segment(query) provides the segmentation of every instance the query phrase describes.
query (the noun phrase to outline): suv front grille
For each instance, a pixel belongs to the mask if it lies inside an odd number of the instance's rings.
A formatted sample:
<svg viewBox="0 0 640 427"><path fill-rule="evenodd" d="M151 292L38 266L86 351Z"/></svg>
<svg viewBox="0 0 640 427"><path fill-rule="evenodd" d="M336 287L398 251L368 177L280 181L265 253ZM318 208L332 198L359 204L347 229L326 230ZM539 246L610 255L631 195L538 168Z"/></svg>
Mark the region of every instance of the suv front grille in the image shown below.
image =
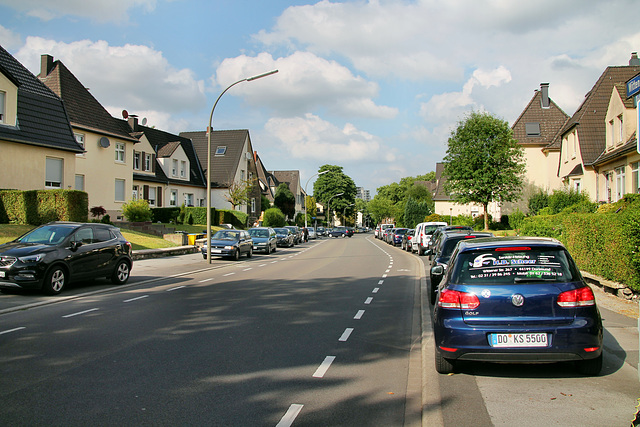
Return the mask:
<svg viewBox="0 0 640 427"><path fill-rule="evenodd" d="M2 256L4 257L0 257L0 267L9 267L13 265L16 261L17 259L16 257L8 256Z"/></svg>

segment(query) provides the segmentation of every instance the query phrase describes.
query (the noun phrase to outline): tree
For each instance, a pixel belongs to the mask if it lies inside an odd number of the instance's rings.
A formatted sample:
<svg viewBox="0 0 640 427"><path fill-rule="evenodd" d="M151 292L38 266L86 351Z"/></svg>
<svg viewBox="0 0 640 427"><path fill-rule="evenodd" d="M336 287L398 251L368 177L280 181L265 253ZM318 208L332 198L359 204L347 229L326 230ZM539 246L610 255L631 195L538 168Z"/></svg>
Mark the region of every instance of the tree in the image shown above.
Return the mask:
<svg viewBox="0 0 640 427"><path fill-rule="evenodd" d="M407 201L405 206L404 219L404 223L405 227L410 228L414 228L418 223L423 222L424 218L434 212L429 203L430 202L417 200L411 197Z"/></svg>
<svg viewBox="0 0 640 427"><path fill-rule="evenodd" d="M274 199L274 206L280 209L286 218L293 219L295 214L295 197L291 191L286 183L281 183L278 187L275 194Z"/></svg>
<svg viewBox="0 0 640 427"><path fill-rule="evenodd" d="M263 194L261 194L261 211L263 211L263 212L270 208L271 208L271 204L268 198Z"/></svg>
<svg viewBox="0 0 640 427"><path fill-rule="evenodd" d="M312 223L314 217L316 217L317 210L315 197L306 195L305 198L307 217L307 224ZM304 220L303 223L304 225Z"/></svg>
<svg viewBox="0 0 640 427"><path fill-rule="evenodd" d="M318 202L326 206L328 201L331 200L330 205L331 212L343 212L346 207L346 214L350 215L354 212L356 190L356 185L352 178L343 173L342 167L331 165L324 165L319 168L319 173L327 170L331 172L320 174L314 183L314 196ZM344 193L340 196L336 196L336 194ZM352 207L348 205L354 204Z"/></svg>
<svg viewBox="0 0 640 427"><path fill-rule="evenodd" d="M230 184L226 193L224 196L227 201L232 205L233 211L238 206L248 203L250 198L250 194L253 188L255 179L248 179L243 181L237 182L235 181Z"/></svg>
<svg viewBox="0 0 640 427"><path fill-rule="evenodd" d="M471 112L452 132L448 140L447 154L444 159L444 174L447 180L445 188L457 204L478 203L484 207L484 228L488 231L488 204L493 201L501 202L517 200L523 185L523 174L525 169L523 149L517 143L507 122L497 118L488 113Z"/></svg>

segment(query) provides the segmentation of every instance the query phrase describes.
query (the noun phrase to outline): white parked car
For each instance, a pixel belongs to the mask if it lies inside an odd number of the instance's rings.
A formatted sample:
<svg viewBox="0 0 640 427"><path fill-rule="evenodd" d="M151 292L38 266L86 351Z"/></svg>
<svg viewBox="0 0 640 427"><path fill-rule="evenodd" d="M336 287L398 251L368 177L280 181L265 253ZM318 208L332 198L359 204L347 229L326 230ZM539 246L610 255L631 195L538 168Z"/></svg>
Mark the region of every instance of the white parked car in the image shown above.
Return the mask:
<svg viewBox="0 0 640 427"><path fill-rule="evenodd" d="M414 252L421 256L424 255L425 251L429 245L430 240L432 235L438 228L443 227L449 224L445 222L425 222L417 225L415 229L415 233L412 242L412 252Z"/></svg>

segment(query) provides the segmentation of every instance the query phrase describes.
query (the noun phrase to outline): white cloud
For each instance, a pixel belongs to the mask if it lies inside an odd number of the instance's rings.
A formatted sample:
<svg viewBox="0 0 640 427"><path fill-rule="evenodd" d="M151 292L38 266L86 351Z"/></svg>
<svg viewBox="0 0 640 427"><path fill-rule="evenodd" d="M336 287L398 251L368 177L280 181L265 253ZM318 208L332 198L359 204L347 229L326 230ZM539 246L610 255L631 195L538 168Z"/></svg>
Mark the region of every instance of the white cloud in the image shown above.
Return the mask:
<svg viewBox="0 0 640 427"><path fill-rule="evenodd" d="M244 55L224 60L217 69L215 79L220 88L224 88L235 81L275 69L279 70L278 74L233 87L234 94L241 95L250 103L256 105L269 105L281 115L297 115L310 112L322 107L335 116L361 117L379 119L390 119L395 117L398 112L396 108L377 105L373 100L378 94L379 88L377 84L354 75L345 67L334 61L327 60L307 52L297 52L289 56L275 59L269 53L262 53L254 57Z"/></svg>
<svg viewBox="0 0 640 427"><path fill-rule="evenodd" d="M66 43L35 37L28 37L26 43L15 56L18 60L35 74L39 73L41 54L49 54L61 61L91 92L96 99L104 106L110 106L118 111L126 108L130 113L140 115L138 111L155 111L159 113L172 114L200 111L205 105L204 82L198 79L190 69L175 69L161 53L146 46L138 45L111 46L105 41L92 42L88 40Z"/></svg>
<svg viewBox="0 0 640 427"><path fill-rule="evenodd" d="M155 9L156 4L156 0L61 0L50 1L34 0L0 0L0 5L7 6L24 14L31 17L37 18L43 21L47 21L67 15L90 19L100 22L115 22L119 23L128 19L128 11L133 8L141 8L146 11L151 11Z"/></svg>
<svg viewBox="0 0 640 427"><path fill-rule="evenodd" d="M4 47L7 50L11 50L20 46L21 42L20 36L14 32L0 25L0 45Z"/></svg>
<svg viewBox="0 0 640 427"><path fill-rule="evenodd" d="M285 152L287 156L297 159L312 159L320 163L325 162L334 162L338 159L340 164L367 162L392 162L395 158L394 153L383 150L380 139L368 133L358 129L351 124L346 124L343 128L339 128L331 123L311 114L307 114L303 117L283 118L271 118L265 126L265 130L278 141L279 148Z"/></svg>

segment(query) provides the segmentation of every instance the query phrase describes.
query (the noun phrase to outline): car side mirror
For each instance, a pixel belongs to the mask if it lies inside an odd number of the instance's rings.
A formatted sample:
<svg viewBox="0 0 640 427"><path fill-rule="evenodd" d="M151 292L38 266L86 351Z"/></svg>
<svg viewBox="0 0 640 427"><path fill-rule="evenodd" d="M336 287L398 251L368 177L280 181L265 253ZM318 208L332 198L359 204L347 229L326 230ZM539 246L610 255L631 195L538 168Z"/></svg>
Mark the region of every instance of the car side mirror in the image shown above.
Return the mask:
<svg viewBox="0 0 640 427"><path fill-rule="evenodd" d="M434 276L442 276L444 273L444 268L442 265L438 265L433 267L432 266L431 273Z"/></svg>

